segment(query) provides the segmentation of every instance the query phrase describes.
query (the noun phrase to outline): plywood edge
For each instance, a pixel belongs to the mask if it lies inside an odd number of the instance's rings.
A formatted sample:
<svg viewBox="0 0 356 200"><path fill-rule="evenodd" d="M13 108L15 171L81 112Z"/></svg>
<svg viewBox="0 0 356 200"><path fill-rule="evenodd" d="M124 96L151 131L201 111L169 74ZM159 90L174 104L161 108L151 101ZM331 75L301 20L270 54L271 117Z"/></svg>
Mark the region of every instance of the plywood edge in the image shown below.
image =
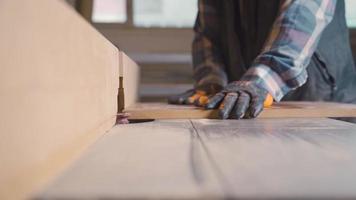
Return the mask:
<svg viewBox="0 0 356 200"><path fill-rule="evenodd" d="M336 103L316 102L281 102L270 108L265 108L258 118L303 118L308 117L312 118L335 117L356 117L356 105ZM161 104L147 103L145 104L137 104L125 110L126 112L130 113L130 119L218 119L218 110L206 110L201 108L197 108L193 106L171 106L163 103Z"/></svg>
<svg viewBox="0 0 356 200"><path fill-rule="evenodd" d="M121 51L120 50L121 57L120 55L121 62L123 66L122 67L123 72L121 72L123 76L123 85L124 91L125 97L124 95L125 103L124 107L131 107L137 103L138 101L138 91L140 79L140 68L137 63L134 62L125 52Z"/></svg>
<svg viewBox="0 0 356 200"><path fill-rule="evenodd" d="M23 174L19 174L15 177L13 177L9 180L1 180L7 183L4 187L1 188L0 195L1 199L26 199L33 196L37 193L41 191L46 185L48 183L56 177L72 163L81 155L85 152L85 150L106 132L112 128L116 121L116 117L112 115L112 117L93 129L83 133L72 141L66 145L60 148L56 152L51 152L47 158L42 162L32 166L26 170ZM16 187L12 186L16 185Z"/></svg>
<svg viewBox="0 0 356 200"><path fill-rule="evenodd" d="M0 39L0 64L1 68L0 79L1 112L0 121L0 199L27 199L66 167L100 136L113 127L116 119L117 104L116 100L118 84L118 49L81 17L62 0L52 0L22 1L2 0L0 8L0 24L3 28Z"/></svg>

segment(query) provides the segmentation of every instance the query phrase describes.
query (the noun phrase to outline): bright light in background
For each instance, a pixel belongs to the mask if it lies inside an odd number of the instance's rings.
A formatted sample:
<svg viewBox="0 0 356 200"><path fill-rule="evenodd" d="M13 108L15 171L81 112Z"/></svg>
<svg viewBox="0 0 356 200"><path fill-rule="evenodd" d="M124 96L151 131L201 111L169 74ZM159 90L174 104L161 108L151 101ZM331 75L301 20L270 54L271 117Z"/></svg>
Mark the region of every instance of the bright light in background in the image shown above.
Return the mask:
<svg viewBox="0 0 356 200"><path fill-rule="evenodd" d="M354 0L347 0L345 1L346 5L346 13L347 23L349 27L356 28L356 1Z"/></svg>
<svg viewBox="0 0 356 200"><path fill-rule="evenodd" d="M177 28L192 27L196 18L197 10L197 0L133 0L133 16L134 26L141 27L159 27L166 28L173 27ZM93 9L92 21L96 23L125 23L127 20L127 11L126 0L94 0ZM356 0L345 0L346 6L346 13L347 23L349 27L356 28Z"/></svg>
<svg viewBox="0 0 356 200"><path fill-rule="evenodd" d="M127 18L126 5L126 0L94 0L93 9L92 21L96 23L122 23L126 22Z"/></svg>
<svg viewBox="0 0 356 200"><path fill-rule="evenodd" d="M173 27L177 28L188 27L192 27L195 21L196 16L197 12L197 0L133 0L133 15L134 25L140 27Z"/></svg>

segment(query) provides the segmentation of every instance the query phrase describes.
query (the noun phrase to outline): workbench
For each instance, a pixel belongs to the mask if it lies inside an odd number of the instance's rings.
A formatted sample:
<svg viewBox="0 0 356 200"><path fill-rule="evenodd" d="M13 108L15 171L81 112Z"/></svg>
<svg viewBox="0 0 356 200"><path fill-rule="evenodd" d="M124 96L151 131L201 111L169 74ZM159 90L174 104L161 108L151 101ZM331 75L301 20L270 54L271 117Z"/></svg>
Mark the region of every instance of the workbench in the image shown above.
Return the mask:
<svg viewBox="0 0 356 200"><path fill-rule="evenodd" d="M247 199L264 198L356 198L356 125L350 123L324 118L289 119L223 120L158 120L150 122L125 125L117 125L104 135L84 153L81 157L36 196L40 199L130 199L198 199L215 198L219 199L232 198Z"/></svg>

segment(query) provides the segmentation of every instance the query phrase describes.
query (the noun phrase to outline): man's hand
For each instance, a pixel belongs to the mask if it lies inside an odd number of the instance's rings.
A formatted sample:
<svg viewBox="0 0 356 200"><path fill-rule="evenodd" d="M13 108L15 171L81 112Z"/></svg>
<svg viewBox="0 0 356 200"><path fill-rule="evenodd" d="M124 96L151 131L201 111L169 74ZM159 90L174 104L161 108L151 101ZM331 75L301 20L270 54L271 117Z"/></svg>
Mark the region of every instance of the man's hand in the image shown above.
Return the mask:
<svg viewBox="0 0 356 200"><path fill-rule="evenodd" d="M200 86L194 89L189 90L181 94L176 95L168 98L168 103L173 104L186 104L191 105L193 104L197 106L202 107L206 105L210 96L214 95L222 90L223 88L222 86L215 84L208 84L206 85Z"/></svg>
<svg viewBox="0 0 356 200"><path fill-rule="evenodd" d="M233 118L233 119L250 118L255 118L260 114L263 109L265 101L268 95L269 95L267 91L253 82L240 81L236 81L229 84L220 92L215 95L209 99L205 107L208 109L212 109L219 108L219 114L222 119Z"/></svg>

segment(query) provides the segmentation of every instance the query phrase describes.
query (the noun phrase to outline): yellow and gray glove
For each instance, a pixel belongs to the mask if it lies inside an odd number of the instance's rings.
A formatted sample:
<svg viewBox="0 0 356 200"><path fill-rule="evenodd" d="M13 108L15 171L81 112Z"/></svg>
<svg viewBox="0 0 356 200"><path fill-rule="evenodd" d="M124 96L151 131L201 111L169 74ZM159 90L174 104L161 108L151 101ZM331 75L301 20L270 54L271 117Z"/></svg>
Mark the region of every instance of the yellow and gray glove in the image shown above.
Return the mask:
<svg viewBox="0 0 356 200"><path fill-rule="evenodd" d="M264 107L272 105L274 99L269 95L267 90L261 87L254 82L247 81L234 81L229 84L220 92L209 98L208 102L205 106L206 109L212 109L219 108L219 115L221 119L234 118L232 119L250 118L254 118L258 116L262 111Z"/></svg>
<svg viewBox="0 0 356 200"><path fill-rule="evenodd" d="M168 98L168 103L173 104L178 104L195 105L201 107L205 106L208 101L209 97L210 97L221 91L223 88L222 86L215 84L205 84L207 85L198 86L194 89L189 90L181 94L175 95Z"/></svg>

